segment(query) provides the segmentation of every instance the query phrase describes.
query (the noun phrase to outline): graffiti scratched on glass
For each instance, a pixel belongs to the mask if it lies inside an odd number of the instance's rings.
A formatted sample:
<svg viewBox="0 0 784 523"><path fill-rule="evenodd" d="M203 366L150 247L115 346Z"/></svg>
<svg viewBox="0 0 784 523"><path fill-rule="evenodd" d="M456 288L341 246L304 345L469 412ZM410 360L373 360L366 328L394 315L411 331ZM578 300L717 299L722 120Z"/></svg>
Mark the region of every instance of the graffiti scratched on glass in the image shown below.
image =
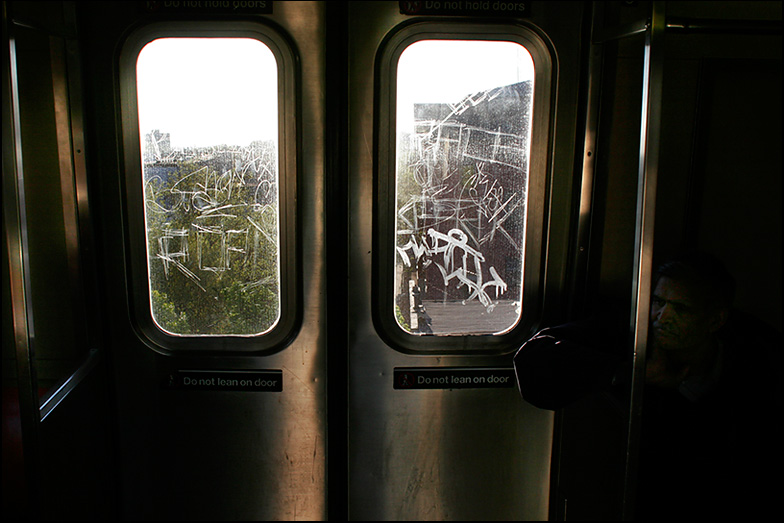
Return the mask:
<svg viewBox="0 0 784 523"><path fill-rule="evenodd" d="M188 129L177 129L178 120L160 123L167 129L155 129L143 134L143 172L150 297L153 319L164 331L177 335L256 335L273 329L280 315L279 257L278 144L276 136L260 139L244 138L245 145L225 144L230 139L243 140L236 132L243 126L253 129L254 107L258 105L258 90L248 99L246 111L225 108L226 98L237 96L231 86L253 81L244 73L250 61L233 68L226 58L208 68L198 47L187 47L167 56L166 68L149 73L144 79L153 82L176 82L182 93L168 99L168 104L181 104L180 115L195 123ZM196 88L204 75L217 76L219 80L214 87L188 102L184 93ZM202 145L172 146L178 136L193 132L193 125L202 127ZM187 73L171 73L194 53L198 55L199 67ZM260 115L263 121L277 120L276 102L273 98L269 113ZM273 68L263 80L275 86L276 76ZM212 103L222 108L212 114L204 106ZM140 114L154 105L144 104L140 93ZM221 40L211 40L207 45L221 45Z"/></svg>
<svg viewBox="0 0 784 523"><path fill-rule="evenodd" d="M397 153L397 191L395 303L398 324L406 331L417 334L482 334L503 332L513 327L519 319L521 303L530 120L531 114L532 80L526 80L468 93L456 102L413 102L413 131L398 130ZM455 81L471 73L463 64Z"/></svg>

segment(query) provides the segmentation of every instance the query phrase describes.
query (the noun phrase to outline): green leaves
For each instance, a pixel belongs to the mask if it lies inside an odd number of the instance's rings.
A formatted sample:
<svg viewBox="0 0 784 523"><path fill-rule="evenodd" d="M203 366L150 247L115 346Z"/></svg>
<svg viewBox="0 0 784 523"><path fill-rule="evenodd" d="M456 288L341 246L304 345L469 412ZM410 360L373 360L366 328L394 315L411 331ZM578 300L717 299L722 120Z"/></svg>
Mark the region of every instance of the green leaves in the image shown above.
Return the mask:
<svg viewBox="0 0 784 523"><path fill-rule="evenodd" d="M196 151L187 158L164 165L156 164L145 165L145 203L149 276L153 318L163 330L180 335L252 335L265 332L275 325L280 314L277 170L271 143L256 143L248 148L213 148L208 151Z"/></svg>

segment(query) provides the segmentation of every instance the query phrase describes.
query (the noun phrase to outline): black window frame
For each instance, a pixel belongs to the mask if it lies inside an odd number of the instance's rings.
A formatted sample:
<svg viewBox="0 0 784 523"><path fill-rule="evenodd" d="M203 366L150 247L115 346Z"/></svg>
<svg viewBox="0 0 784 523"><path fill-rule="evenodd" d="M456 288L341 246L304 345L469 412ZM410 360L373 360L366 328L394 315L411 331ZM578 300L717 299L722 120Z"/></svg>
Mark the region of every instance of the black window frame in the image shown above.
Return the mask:
<svg viewBox="0 0 784 523"><path fill-rule="evenodd" d="M295 47L283 31L271 24L245 20L201 21L182 20L150 23L135 30L125 41L120 52L119 71L124 179L124 195L128 280L131 320L136 333L151 349L164 354L179 354L191 352L205 355L209 353L268 354L282 350L293 340L301 325L302 317L300 235L297 203L298 175L300 168L299 61ZM136 65L140 52L148 43L160 38L252 38L260 41L272 51L278 63L278 197L280 285L280 316L274 327L263 333L251 335L173 335L161 329L153 320L150 296L142 166L142 139L139 127L137 100Z"/></svg>

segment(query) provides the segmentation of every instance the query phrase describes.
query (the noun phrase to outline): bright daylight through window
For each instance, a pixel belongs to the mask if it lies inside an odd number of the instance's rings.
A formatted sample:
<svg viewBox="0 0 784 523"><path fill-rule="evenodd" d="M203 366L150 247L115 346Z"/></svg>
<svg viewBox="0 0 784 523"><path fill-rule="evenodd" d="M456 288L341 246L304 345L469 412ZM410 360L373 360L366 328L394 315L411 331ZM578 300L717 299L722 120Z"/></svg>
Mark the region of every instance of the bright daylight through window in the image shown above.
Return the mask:
<svg viewBox="0 0 784 523"><path fill-rule="evenodd" d="M452 40L421 40L407 47L400 56L397 73L396 243L394 309L398 325L406 332L419 335L460 335L501 334L513 328L521 317L534 68L530 53L519 43L504 41Z"/></svg>
<svg viewBox="0 0 784 523"><path fill-rule="evenodd" d="M146 228L150 301L153 319L162 330L173 335L249 336L269 332L281 318L278 143L278 69L276 59L267 45L252 38L161 38L148 43L139 54L136 69Z"/></svg>

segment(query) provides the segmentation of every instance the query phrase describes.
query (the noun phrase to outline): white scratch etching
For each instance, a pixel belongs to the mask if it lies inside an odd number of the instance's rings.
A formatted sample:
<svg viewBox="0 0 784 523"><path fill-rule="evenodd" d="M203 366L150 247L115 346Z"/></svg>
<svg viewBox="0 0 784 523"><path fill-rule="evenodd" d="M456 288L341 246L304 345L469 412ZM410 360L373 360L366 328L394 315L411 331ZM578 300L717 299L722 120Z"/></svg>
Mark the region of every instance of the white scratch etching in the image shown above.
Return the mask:
<svg viewBox="0 0 784 523"><path fill-rule="evenodd" d="M414 133L398 137L396 253L398 266L396 285L399 294L396 302L410 328L421 323L410 311L425 311L421 304L435 300L464 303L478 300L487 312L491 312L506 292L513 290L513 300L521 293L527 184L531 82L522 82L470 95L454 104L414 104Z"/></svg>
<svg viewBox="0 0 784 523"><path fill-rule="evenodd" d="M482 265L485 260L483 254L468 245L468 237L464 232L458 229L452 229L446 235L433 229L428 229L428 235L430 242L419 245L412 239L402 248L398 247L398 252L406 266L410 267L423 257L427 258L426 264L433 263L438 268L443 278L443 282L446 287L455 279L459 285L465 285L470 290L470 294L463 302L476 298L486 307L492 307L492 298L485 289L489 287L495 287L495 299L505 292L507 285L498 274L494 267L489 268L491 279L487 282L483 282L483 270ZM410 250L413 254L413 259L409 254Z"/></svg>
<svg viewBox="0 0 784 523"><path fill-rule="evenodd" d="M269 142L255 142L248 147L213 147L172 150L165 141L169 136L159 132L148 137L145 158L152 160L144 165L144 187L148 246L150 257L150 289L177 311L191 310L187 317L203 316L206 326L194 328L208 330L225 321L219 315L233 316L246 315L249 323L262 324L273 320L251 320L259 297L251 298L248 293L266 291L275 308L279 299L278 278L279 270L278 193L276 144ZM246 305L225 303L231 293L248 295ZM210 299L205 301L184 288L190 287ZM247 309L232 314L231 307ZM212 308L210 319L204 310Z"/></svg>

